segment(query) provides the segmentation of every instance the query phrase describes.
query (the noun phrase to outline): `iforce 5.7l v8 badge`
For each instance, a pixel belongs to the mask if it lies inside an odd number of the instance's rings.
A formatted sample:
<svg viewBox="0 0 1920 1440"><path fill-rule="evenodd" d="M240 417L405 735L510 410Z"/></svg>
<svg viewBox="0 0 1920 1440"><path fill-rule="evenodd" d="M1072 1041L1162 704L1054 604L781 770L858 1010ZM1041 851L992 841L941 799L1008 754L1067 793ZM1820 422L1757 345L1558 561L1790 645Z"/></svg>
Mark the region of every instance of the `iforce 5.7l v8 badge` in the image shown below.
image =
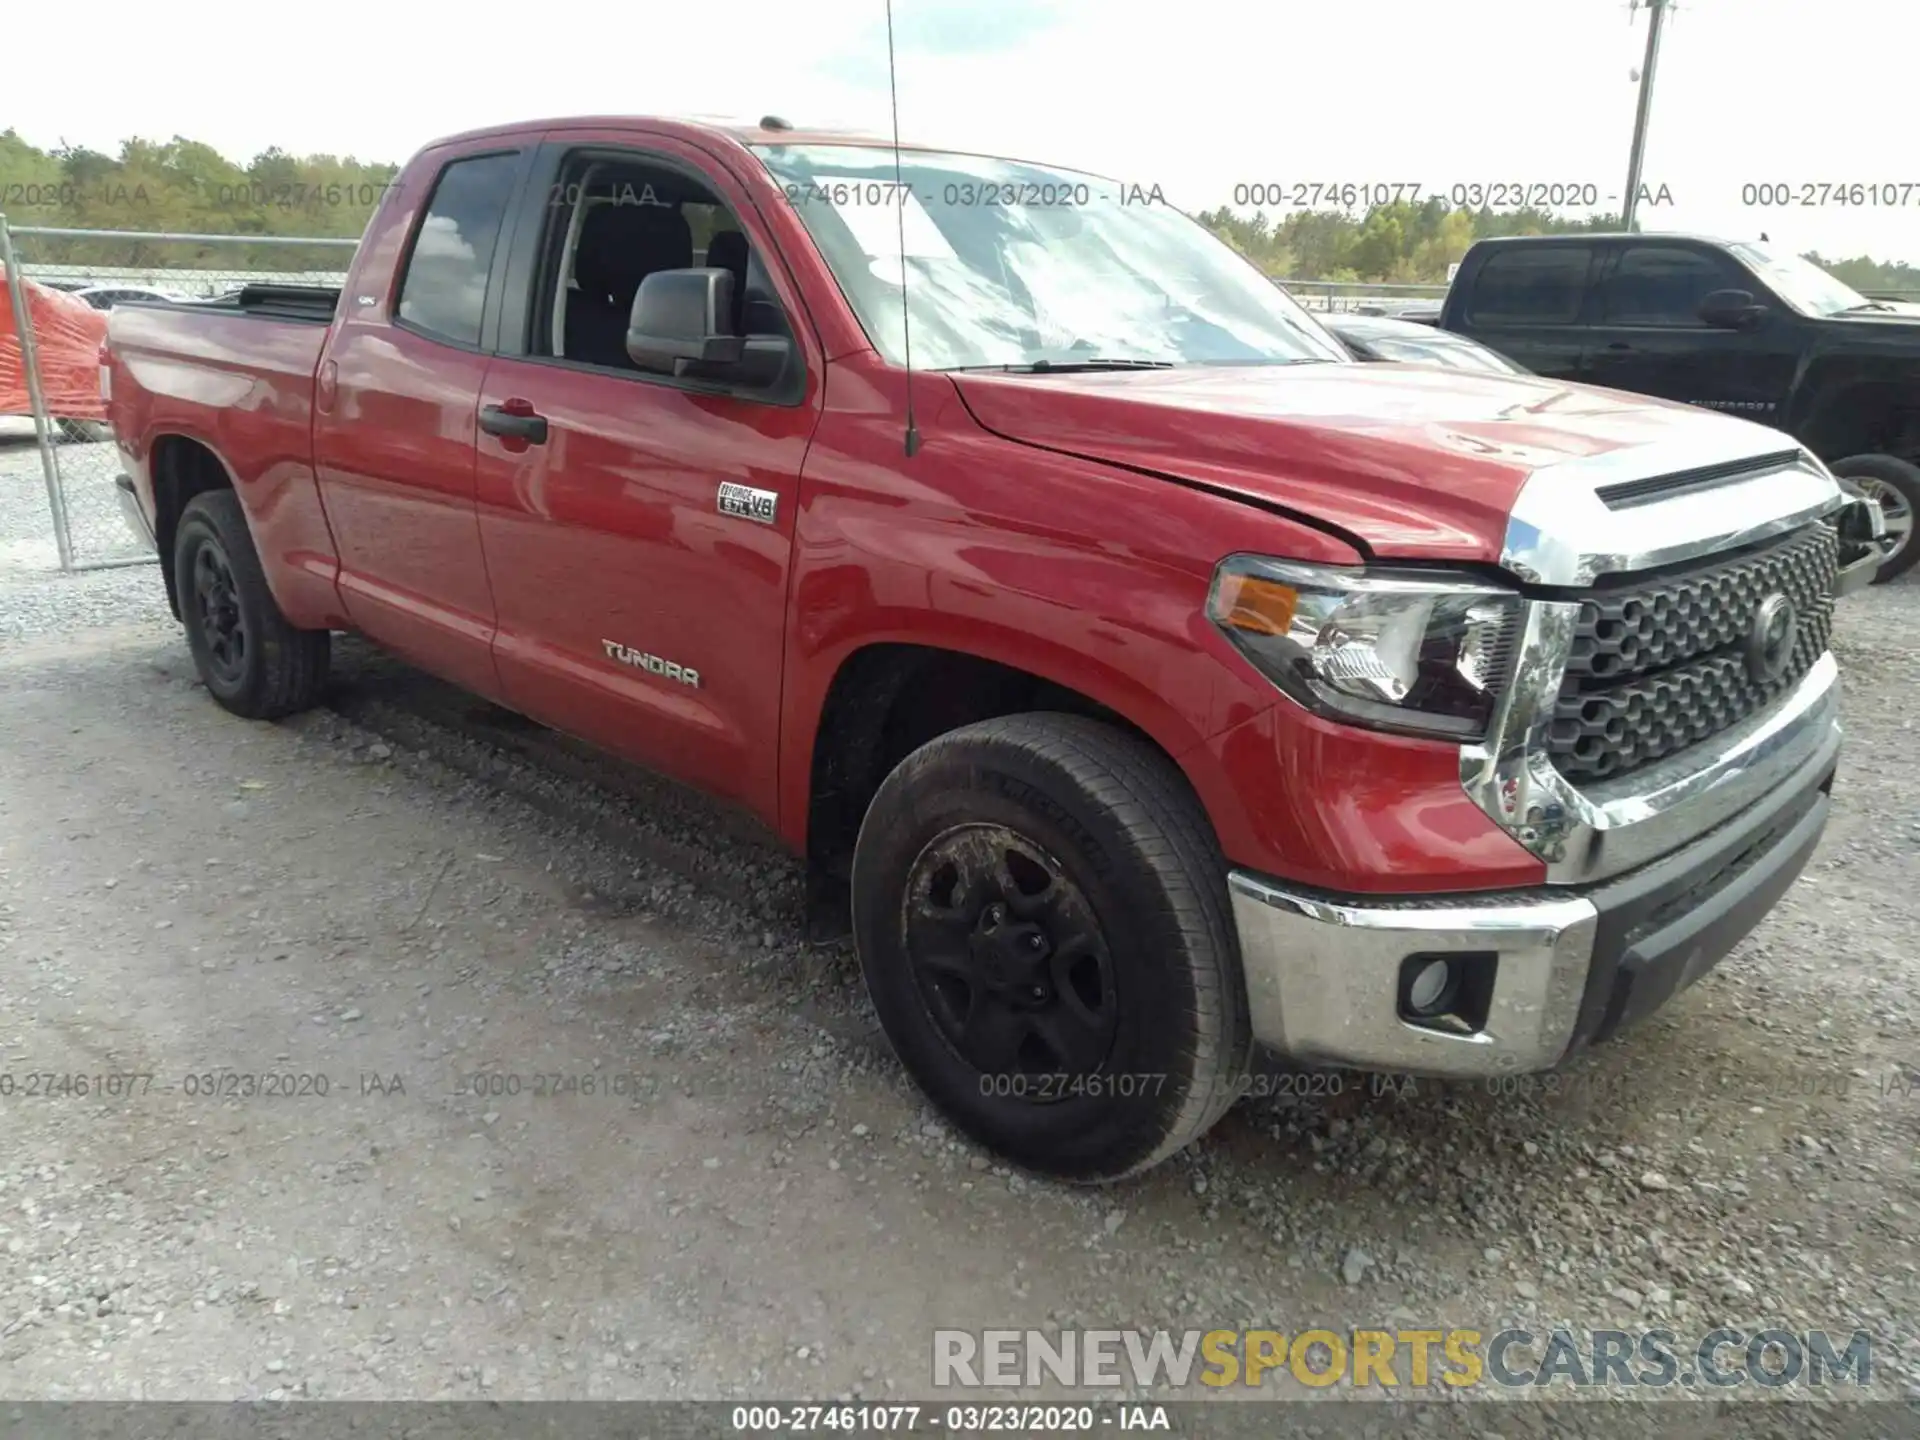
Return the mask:
<svg viewBox="0 0 1920 1440"><path fill-rule="evenodd" d="M776 523L778 497L776 492L749 487L732 482L722 482L718 492L718 511L722 514L769 525Z"/></svg>

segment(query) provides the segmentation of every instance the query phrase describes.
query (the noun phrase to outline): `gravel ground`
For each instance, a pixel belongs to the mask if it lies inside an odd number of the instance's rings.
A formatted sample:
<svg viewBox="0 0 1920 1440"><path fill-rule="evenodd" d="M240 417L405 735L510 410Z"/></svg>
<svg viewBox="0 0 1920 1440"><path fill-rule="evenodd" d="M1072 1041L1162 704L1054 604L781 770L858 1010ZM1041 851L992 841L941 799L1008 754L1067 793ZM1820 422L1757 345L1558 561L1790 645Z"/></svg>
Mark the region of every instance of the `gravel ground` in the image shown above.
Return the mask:
<svg viewBox="0 0 1920 1440"><path fill-rule="evenodd" d="M329 708L274 726L231 720L199 690L150 568L60 578L36 544L37 456L0 446L0 1073L150 1074L150 1091L102 1097L0 1095L0 1399L929 1397L934 1328L1666 1326L1693 1338L1718 1324L1873 1333L1875 1394L1920 1400L1916 1025L1920 751L1909 702L1920 674L1920 588L1905 582L1844 601L1835 644L1846 673L1849 741L1827 838L1800 883L1733 957L1639 1031L1516 1095L1465 1085L1244 1101L1202 1145L1145 1178L1096 1193L1025 1179L958 1139L918 1099L879 1034L846 949L804 943L795 865L749 821L462 697L353 643ZM302 1077L288 1096L195 1094L214 1072Z"/></svg>

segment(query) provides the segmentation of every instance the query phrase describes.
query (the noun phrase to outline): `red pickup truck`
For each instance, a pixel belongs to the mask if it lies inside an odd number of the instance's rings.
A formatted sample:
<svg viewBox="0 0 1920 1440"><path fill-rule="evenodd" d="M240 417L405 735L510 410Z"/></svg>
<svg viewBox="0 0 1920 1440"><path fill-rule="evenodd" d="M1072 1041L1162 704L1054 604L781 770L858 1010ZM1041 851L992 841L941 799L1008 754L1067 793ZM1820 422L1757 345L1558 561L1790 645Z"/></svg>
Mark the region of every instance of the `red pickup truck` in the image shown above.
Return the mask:
<svg viewBox="0 0 1920 1440"><path fill-rule="evenodd" d="M821 894L841 894L877 1015L908 1070L955 1123L1024 1166L1095 1181L1143 1170L1199 1137L1247 1086L1256 1042L1307 1064L1476 1078L1548 1068L1653 1010L1723 957L1792 883L1823 830L1840 741L1832 599L1872 578L1876 516L1787 435L1730 416L1556 381L1354 361L1302 308L1189 218L1115 181L1041 165L797 130L773 117L740 128L628 117L560 120L473 132L427 147L379 205L341 292L254 288L222 303L117 307L101 357L130 509L157 546L167 592L209 692L236 715L268 719L316 702L334 630L352 630L507 707L748 807L804 856Z"/></svg>

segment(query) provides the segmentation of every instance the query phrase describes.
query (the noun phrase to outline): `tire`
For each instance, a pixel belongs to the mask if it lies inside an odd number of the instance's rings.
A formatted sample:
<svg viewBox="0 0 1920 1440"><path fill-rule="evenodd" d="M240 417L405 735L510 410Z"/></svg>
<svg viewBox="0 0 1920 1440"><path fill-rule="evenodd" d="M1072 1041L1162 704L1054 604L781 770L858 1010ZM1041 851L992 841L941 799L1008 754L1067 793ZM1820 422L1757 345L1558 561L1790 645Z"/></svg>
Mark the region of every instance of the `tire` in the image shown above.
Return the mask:
<svg viewBox="0 0 1920 1440"><path fill-rule="evenodd" d="M269 590L238 496L228 489L197 494L184 509L174 538L174 577L178 603L196 668L209 693L227 710L246 719L274 719L312 707L324 687L330 656L330 633L295 629L286 619Z"/></svg>
<svg viewBox="0 0 1920 1440"><path fill-rule="evenodd" d="M882 784L863 820L851 879L855 941L866 985L889 1041L923 1092L965 1133L1026 1169L1073 1182L1104 1183L1149 1169L1203 1135L1229 1109L1252 1054L1247 998L1221 853L1206 816L1180 774L1160 752L1113 727L1076 716L1038 712L984 721L942 735L907 756Z"/></svg>
<svg viewBox="0 0 1920 1440"><path fill-rule="evenodd" d="M1882 565L1875 577L1873 584L1885 583L1907 572L1920 558L1920 546L1914 543L1913 531L1915 518L1920 512L1920 467L1890 455L1880 454L1862 454L1834 462L1827 468L1837 477L1853 480L1868 496L1882 501L1891 534L1898 518L1904 537L1899 548Z"/></svg>

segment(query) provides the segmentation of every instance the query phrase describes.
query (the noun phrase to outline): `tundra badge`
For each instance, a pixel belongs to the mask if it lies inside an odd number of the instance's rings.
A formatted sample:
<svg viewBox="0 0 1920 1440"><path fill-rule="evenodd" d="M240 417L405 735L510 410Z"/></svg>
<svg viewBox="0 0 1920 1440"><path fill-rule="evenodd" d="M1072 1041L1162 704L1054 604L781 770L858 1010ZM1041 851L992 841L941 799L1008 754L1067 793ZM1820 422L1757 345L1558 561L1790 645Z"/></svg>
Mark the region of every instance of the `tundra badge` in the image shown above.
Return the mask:
<svg viewBox="0 0 1920 1440"><path fill-rule="evenodd" d="M718 510L721 514L750 520L769 525L776 523L778 496L776 492L749 487L732 482L722 482L718 491Z"/></svg>
<svg viewBox="0 0 1920 1440"><path fill-rule="evenodd" d="M608 657L617 662L696 688L701 685L698 671L612 641L603 639L603 648Z"/></svg>

